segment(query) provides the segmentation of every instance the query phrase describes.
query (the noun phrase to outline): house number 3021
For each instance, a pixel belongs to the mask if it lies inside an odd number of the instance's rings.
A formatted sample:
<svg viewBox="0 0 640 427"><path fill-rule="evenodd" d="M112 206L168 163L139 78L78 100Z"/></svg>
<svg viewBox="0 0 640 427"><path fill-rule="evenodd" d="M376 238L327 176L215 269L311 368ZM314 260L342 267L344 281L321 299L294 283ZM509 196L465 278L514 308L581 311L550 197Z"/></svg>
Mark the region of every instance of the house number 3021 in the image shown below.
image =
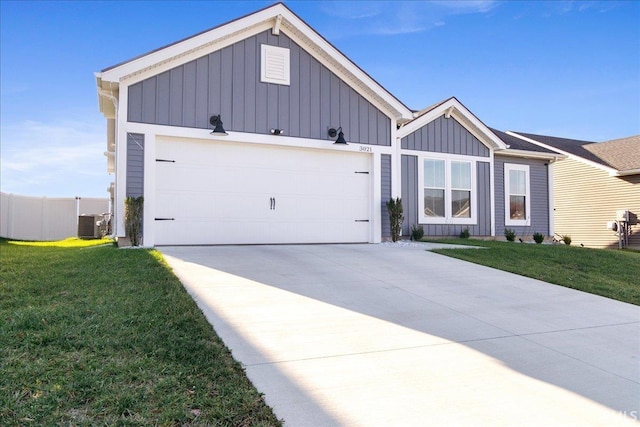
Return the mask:
<svg viewBox="0 0 640 427"><path fill-rule="evenodd" d="M359 151L362 152L372 152L372 147L368 146L362 146L362 144L359 148Z"/></svg>

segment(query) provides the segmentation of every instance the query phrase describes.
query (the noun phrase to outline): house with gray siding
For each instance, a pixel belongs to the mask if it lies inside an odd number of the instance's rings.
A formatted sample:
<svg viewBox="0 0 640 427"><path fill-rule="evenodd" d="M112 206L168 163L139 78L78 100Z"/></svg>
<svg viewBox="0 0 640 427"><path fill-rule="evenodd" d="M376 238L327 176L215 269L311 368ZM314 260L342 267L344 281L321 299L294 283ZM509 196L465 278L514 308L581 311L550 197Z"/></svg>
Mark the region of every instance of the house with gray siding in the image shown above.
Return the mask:
<svg viewBox="0 0 640 427"><path fill-rule="evenodd" d="M454 97L418 112L409 108L367 74L283 4L279 3L96 73L99 106L107 121L108 168L113 174L114 223L116 236L124 237L124 197L144 196L144 245L380 242L389 236L390 224L385 204L390 198L402 197L405 214L403 232L406 236L413 225L422 225L427 236L457 235L465 227L475 236L500 236L505 227L516 229L522 236L538 232L553 234L549 213L550 183L547 166L561 156L519 139L515 148L510 146L510 136L488 127Z"/></svg>
<svg viewBox="0 0 640 427"><path fill-rule="evenodd" d="M455 98L450 98L419 112L414 119L401 125L398 134L400 143L402 196L405 206L403 233L409 234L412 226L422 226L427 236L457 236L466 228L472 236L502 236L507 227L528 240L536 232L553 236L553 223L550 215L549 164L562 157L557 153L514 138L505 133L488 127Z"/></svg>
<svg viewBox="0 0 640 427"><path fill-rule="evenodd" d="M551 187L554 198L551 210L557 236L569 235L576 245L599 248L617 248L621 247L640 248L640 223L638 219L640 212L640 135L603 142L585 141L519 132L510 132L505 138L511 138L515 145L519 141L537 146L542 150L553 150L562 154L567 158L552 165L552 179Z"/></svg>

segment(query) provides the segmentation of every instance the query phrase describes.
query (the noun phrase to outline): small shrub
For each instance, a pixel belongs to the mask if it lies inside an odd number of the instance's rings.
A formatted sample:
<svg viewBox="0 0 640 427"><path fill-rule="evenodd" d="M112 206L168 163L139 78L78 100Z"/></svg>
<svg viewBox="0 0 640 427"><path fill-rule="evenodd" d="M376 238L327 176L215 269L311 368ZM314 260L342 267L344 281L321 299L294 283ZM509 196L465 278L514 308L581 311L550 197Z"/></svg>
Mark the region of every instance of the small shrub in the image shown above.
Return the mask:
<svg viewBox="0 0 640 427"><path fill-rule="evenodd" d="M512 242L514 241L516 236L516 232L512 229L506 228L504 231L504 233L506 240Z"/></svg>
<svg viewBox="0 0 640 427"><path fill-rule="evenodd" d="M400 196L395 199L390 199L386 202L386 206L388 211L391 225L391 233L392 241L394 242L398 241L401 234L401 230L403 219L403 209Z"/></svg>
<svg viewBox="0 0 640 427"><path fill-rule="evenodd" d="M544 240L545 236L541 233L537 232L535 234L534 232L533 238L536 243L537 244L541 244Z"/></svg>
<svg viewBox="0 0 640 427"><path fill-rule="evenodd" d="M417 224L412 226L411 231L411 240L415 241L419 241L423 238L424 234L424 231L423 226Z"/></svg>
<svg viewBox="0 0 640 427"><path fill-rule="evenodd" d="M566 244L564 245L570 245L572 241L571 237L568 235L563 235L562 237L562 241Z"/></svg>
<svg viewBox="0 0 640 427"><path fill-rule="evenodd" d="M470 232L468 227L464 229L460 232L460 233L459 237L464 239L468 239L470 236Z"/></svg>

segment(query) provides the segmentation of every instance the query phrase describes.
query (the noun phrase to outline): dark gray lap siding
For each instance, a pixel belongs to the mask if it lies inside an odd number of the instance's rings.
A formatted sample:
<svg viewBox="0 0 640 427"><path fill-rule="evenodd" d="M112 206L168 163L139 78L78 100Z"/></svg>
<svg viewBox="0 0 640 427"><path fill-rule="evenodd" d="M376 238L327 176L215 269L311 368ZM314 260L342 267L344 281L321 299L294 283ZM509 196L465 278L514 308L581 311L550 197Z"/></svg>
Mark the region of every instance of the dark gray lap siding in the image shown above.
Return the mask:
<svg viewBox="0 0 640 427"><path fill-rule="evenodd" d="M284 34L275 36L266 31L131 86L128 93L128 120L134 122L196 128L210 128L209 116L220 114L226 130L264 134L269 134L272 128L282 128L287 136L328 140L327 129L342 127L347 142L391 146L391 120L352 88ZM291 82L289 86L260 82L261 43L290 49Z"/></svg>
<svg viewBox="0 0 640 427"><path fill-rule="evenodd" d="M490 190L491 186L490 167L489 162L476 162L477 205L477 224L473 225L435 224L422 224L426 236L458 236L462 230L468 228L472 236L491 236L491 205ZM405 219L403 223L403 235L410 235L411 226L418 224L418 197L420 197L420 187L418 181L418 156L402 155L402 198Z"/></svg>

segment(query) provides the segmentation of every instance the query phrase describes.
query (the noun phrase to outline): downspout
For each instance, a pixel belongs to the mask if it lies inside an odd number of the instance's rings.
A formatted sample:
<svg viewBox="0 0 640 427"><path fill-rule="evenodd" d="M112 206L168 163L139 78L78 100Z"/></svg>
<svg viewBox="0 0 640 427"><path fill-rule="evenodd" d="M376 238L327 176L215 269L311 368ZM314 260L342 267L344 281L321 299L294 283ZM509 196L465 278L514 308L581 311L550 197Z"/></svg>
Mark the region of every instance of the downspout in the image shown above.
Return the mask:
<svg viewBox="0 0 640 427"><path fill-rule="evenodd" d="M99 88L98 91L99 95L109 99L113 102L114 107L115 111L115 117L117 121L118 111L118 99L110 92L108 92L101 88Z"/></svg>
<svg viewBox="0 0 640 427"><path fill-rule="evenodd" d="M98 88L98 95L110 99L114 106L114 149L113 153L114 169L114 180L113 191L110 195L111 207L110 211L111 213L111 230L113 237L117 236L117 226L116 219L120 216L116 214L117 206L118 206L116 202L118 174L118 159L116 153L117 148L118 130L119 108L119 100L111 91L107 91L101 88Z"/></svg>
<svg viewBox="0 0 640 427"><path fill-rule="evenodd" d="M554 188L554 175L553 170L555 162L558 160L556 156L553 159L549 161L547 169L548 179L548 201L549 207L548 212L549 220L549 236L554 236L555 232L555 227Z"/></svg>

